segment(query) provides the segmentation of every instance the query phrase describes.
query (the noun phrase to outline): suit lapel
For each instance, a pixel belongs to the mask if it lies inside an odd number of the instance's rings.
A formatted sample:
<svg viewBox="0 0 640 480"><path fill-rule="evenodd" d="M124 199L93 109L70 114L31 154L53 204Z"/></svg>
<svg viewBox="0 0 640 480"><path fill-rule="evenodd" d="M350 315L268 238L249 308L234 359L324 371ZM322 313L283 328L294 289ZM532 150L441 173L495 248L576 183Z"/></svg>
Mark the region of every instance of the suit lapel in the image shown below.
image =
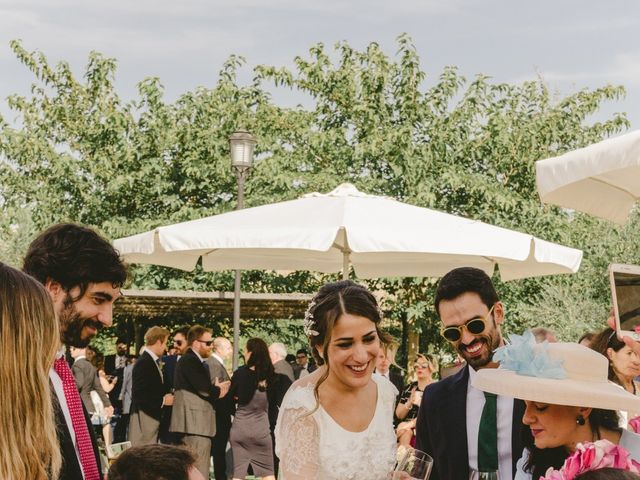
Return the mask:
<svg viewBox="0 0 640 480"><path fill-rule="evenodd" d="M468 443L466 425L466 416L467 410L466 405L469 376L468 366L455 375L451 385L451 389L449 415L444 417L449 430L444 434L450 436L452 449L460 453L460 457L458 462L456 462L457 468L452 478L467 478L469 474L468 463Z"/></svg>
<svg viewBox="0 0 640 480"><path fill-rule="evenodd" d="M523 423L522 422L525 410L525 404L523 400L514 399L513 411L512 442L512 463L513 475L515 478L516 466L518 461L522 454L524 447L522 436Z"/></svg>

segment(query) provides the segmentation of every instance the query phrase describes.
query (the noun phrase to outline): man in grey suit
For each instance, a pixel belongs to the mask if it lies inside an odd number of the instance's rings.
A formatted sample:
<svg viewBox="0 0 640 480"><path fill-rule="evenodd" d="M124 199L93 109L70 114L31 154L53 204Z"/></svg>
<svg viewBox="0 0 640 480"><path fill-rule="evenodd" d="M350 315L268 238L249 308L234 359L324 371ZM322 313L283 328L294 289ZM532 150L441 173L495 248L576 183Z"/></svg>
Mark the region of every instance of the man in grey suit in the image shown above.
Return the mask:
<svg viewBox="0 0 640 480"><path fill-rule="evenodd" d="M233 400L228 395L217 400L214 405L216 421L216 433L212 441L211 456L213 457L214 471L214 477L217 479L226 479L229 465L227 465L226 453L232 421L232 416L234 412L234 407ZM232 346L230 341L223 337L216 337L213 343L213 351L211 356L204 360L208 363L212 384L217 379L223 381L229 381L230 379L228 372L224 364L225 360L229 359L233 352Z"/></svg>
<svg viewBox="0 0 640 480"><path fill-rule="evenodd" d="M276 342L269 345L269 353L274 369L275 373L285 375L293 382L295 381L293 368L285 359L287 353L286 346L282 343Z"/></svg>
<svg viewBox="0 0 640 480"><path fill-rule="evenodd" d="M107 395L101 385L95 368L86 358L86 348L78 348L71 346L70 351L71 355L74 360L72 370L77 387L82 401L87 412L91 415L96 414L96 409L90 394L93 389L97 392L104 405L106 416L110 417L113 413L113 408Z"/></svg>
<svg viewBox="0 0 640 480"><path fill-rule="evenodd" d="M230 385L230 381L222 381L217 378L212 382L208 365L205 359L211 356L213 340L211 330L196 324L189 331L187 337L188 350L177 363L174 382L175 396L170 427L170 431L183 434L183 444L190 448L196 456L196 466L205 478L209 477L209 461L211 453L211 439L216 433L215 404L217 400L224 397L228 392Z"/></svg>
<svg viewBox="0 0 640 480"><path fill-rule="evenodd" d="M166 348L169 331L163 327L153 326L145 333L145 344L144 351L134 365L132 372L132 395L129 431L129 439L133 446L157 443L159 434L162 406L173 404L173 395L169 393L163 377L162 368L160 359Z"/></svg>

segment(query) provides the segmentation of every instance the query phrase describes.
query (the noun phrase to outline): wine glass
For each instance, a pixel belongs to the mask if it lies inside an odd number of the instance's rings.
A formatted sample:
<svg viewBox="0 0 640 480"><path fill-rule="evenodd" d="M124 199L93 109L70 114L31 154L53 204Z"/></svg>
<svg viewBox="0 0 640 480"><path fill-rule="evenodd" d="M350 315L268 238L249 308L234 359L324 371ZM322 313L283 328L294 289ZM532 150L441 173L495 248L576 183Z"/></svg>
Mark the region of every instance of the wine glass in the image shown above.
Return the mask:
<svg viewBox="0 0 640 480"><path fill-rule="evenodd" d="M433 464L433 460L427 453L411 448L409 448L401 460L397 465L393 472L392 479L397 480L428 480Z"/></svg>
<svg viewBox="0 0 640 480"><path fill-rule="evenodd" d="M470 470L469 480L499 480L499 476L498 471L476 471L478 470Z"/></svg>

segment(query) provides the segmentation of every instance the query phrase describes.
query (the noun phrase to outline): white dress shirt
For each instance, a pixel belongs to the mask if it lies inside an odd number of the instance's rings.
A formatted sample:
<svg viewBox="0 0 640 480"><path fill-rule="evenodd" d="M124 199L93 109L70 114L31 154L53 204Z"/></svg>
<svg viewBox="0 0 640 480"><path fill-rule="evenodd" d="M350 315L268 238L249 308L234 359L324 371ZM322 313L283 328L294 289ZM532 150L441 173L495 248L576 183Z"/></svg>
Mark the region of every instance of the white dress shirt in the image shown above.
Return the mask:
<svg viewBox="0 0 640 480"><path fill-rule="evenodd" d="M513 403L513 398L498 395L497 400L497 418L499 475L500 480L512 480L513 474L512 451ZM476 371L468 365L469 373L466 402L466 420L468 451L469 469L478 470L478 440L480 419L485 402L484 392L473 387L472 380L476 376ZM520 456L521 452L516 452L516 456Z"/></svg>

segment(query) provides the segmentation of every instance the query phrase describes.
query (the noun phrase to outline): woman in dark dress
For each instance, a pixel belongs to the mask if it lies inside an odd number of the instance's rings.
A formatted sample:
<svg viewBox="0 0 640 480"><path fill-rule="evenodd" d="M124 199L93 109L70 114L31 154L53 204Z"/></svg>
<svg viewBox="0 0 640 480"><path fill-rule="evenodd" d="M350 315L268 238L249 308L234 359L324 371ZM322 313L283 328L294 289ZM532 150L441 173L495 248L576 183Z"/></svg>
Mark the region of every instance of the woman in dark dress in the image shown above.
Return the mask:
<svg viewBox="0 0 640 480"><path fill-rule="evenodd" d="M401 393L397 404L395 414L398 425L396 431L398 439L399 445L407 447L412 445L415 437L415 426L423 391L430 384L436 381L432 376L439 370L439 364L437 359L434 355L428 354L417 354L414 365L416 380L405 387Z"/></svg>
<svg viewBox="0 0 640 480"><path fill-rule="evenodd" d="M277 410L291 382L287 376L275 373L270 359L267 345L261 338L248 339L244 353L246 364L235 372L232 378L230 390L231 398L238 404L230 433L230 439L234 462L233 480L243 480L248 472L249 465L251 465L254 475L265 480L275 480L275 475L272 434L273 425L277 417Z"/></svg>

